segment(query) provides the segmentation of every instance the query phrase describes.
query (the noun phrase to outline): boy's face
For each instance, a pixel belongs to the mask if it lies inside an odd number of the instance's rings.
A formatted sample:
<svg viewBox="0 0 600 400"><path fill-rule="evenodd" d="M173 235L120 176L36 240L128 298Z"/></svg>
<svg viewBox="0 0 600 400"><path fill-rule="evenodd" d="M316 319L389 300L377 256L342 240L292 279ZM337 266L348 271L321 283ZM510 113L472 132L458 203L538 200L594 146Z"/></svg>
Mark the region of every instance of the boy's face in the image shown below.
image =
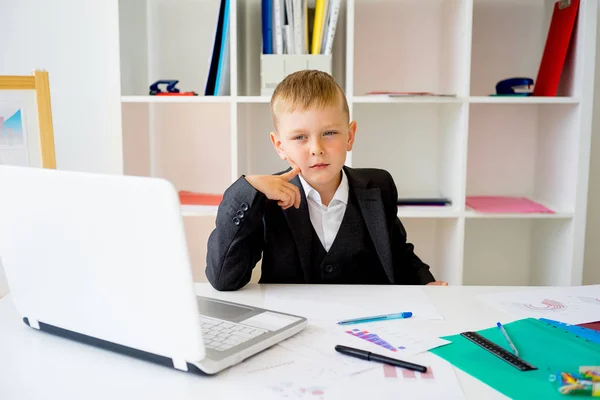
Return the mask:
<svg viewBox="0 0 600 400"><path fill-rule="evenodd" d="M340 105L334 105L321 109L311 109L301 110L297 109L293 112L277 112L277 132L271 132L271 140L277 152L283 160L287 160L291 166L296 165L300 168L303 178L317 190L336 189L341 179L340 172L345 162L347 151L352 150L357 125L354 121L348 124L348 117Z"/></svg>

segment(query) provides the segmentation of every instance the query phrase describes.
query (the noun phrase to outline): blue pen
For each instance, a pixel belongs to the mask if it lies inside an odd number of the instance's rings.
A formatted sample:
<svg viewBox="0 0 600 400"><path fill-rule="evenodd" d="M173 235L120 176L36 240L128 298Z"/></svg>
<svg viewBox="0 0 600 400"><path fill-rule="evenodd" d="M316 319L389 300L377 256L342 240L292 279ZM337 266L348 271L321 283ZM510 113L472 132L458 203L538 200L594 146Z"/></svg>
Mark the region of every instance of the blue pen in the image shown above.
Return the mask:
<svg viewBox="0 0 600 400"><path fill-rule="evenodd" d="M518 357L518 352L516 348L505 330L503 326L500 322L497 322L497 326L505 338L505 339L509 345L512 349L514 354Z"/></svg>
<svg viewBox="0 0 600 400"><path fill-rule="evenodd" d="M340 321L337 323L340 325L345 325L363 323L379 321L396 319L409 318L412 316L412 312L403 312L401 313L389 314L376 316L364 317L359 318Z"/></svg>

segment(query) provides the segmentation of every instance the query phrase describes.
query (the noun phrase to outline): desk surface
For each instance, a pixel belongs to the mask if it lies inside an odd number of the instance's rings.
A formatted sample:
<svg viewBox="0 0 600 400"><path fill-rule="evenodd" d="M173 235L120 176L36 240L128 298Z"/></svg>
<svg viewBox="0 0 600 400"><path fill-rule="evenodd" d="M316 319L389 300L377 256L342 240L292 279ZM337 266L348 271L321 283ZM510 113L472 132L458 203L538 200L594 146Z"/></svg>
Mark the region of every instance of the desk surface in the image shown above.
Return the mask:
<svg viewBox="0 0 600 400"><path fill-rule="evenodd" d="M210 399L218 397L220 381L218 375L210 377L188 374L122 355L78 343L33 330L23 324L9 296L0 299L0 399L27 399L58 398L65 399L150 398L197 399L210 392ZM534 289L521 287L458 287L396 286L397 292L409 294L415 290L423 290L443 316L444 320L420 322L422 328L437 336L452 334L494 326L498 320L509 322L516 318L478 302L475 296L479 294L515 290ZM250 285L236 292L217 292L208 284L196 284L197 294L231 301L259 306L263 305L266 289L272 285ZM471 399L500 399L506 397L459 370L455 370L466 398ZM343 289L352 294L361 294L361 286L348 286Z"/></svg>

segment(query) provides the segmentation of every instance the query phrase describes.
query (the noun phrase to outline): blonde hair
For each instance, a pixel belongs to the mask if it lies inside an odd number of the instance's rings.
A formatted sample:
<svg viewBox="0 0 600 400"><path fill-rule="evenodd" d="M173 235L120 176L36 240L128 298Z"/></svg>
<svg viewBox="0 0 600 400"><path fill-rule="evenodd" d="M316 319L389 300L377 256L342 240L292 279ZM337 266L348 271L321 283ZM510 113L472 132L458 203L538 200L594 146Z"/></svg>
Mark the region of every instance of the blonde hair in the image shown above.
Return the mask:
<svg viewBox="0 0 600 400"><path fill-rule="evenodd" d="M272 118L275 126L276 126L277 113L283 111L292 112L299 108L301 110L306 110L310 108L315 108L322 109L328 106L332 106L339 105L347 116L349 121L349 109L346 97L341 87L330 74L316 70L302 70L286 76L278 85L275 89L270 102Z"/></svg>

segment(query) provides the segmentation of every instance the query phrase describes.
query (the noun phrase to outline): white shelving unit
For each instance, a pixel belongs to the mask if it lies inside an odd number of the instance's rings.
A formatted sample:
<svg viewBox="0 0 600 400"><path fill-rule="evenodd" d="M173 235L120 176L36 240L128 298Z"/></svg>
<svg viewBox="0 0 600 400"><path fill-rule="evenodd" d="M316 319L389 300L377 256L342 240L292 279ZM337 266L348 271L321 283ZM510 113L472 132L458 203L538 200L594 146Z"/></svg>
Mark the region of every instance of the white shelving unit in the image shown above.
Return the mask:
<svg viewBox="0 0 600 400"><path fill-rule="evenodd" d="M346 91L352 116L358 123L356 144L346 163L353 167L383 167L393 174L400 196L445 196L453 200L450 207L402 207L398 212L419 255L430 264L437 279L456 284L501 285L568 285L581 283L582 273L593 92L597 7L596 2L581 0L577 26L557 97L492 97L497 81L516 76L536 77L555 0L344 0L333 51L333 75ZM179 88L203 93L220 0L120 0L120 22L124 168L126 174L163 177L173 182L178 189L220 194L242 174L269 174L288 167L275 154L267 134L272 130L268 97L260 96L261 0L231 0L231 94L223 97L147 97L149 84L160 79L179 79ZM213 227L217 207L187 206L182 207L196 279L203 279L207 240ZM491 214L474 212L464 207L467 195L523 195L550 207L556 214ZM366 96L372 90L415 91L456 94L452 97L395 98Z"/></svg>

